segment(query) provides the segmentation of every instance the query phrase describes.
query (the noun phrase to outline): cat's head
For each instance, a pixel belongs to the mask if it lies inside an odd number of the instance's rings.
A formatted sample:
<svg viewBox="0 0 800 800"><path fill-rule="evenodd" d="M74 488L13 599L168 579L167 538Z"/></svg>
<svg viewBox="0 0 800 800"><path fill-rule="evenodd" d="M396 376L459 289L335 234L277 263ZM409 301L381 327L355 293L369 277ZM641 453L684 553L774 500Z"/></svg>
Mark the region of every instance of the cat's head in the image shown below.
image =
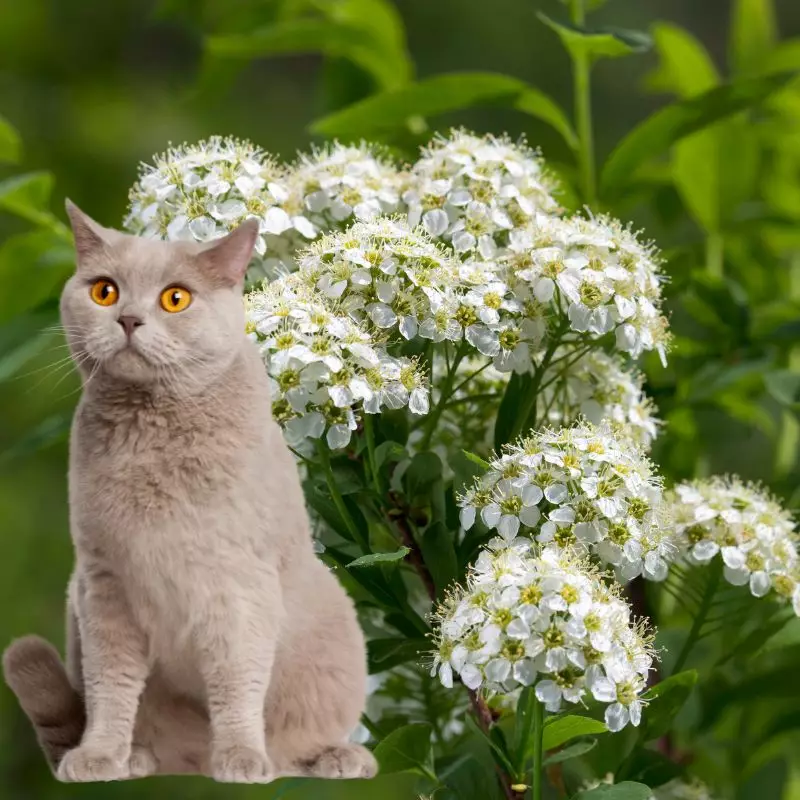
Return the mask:
<svg viewBox="0 0 800 800"><path fill-rule="evenodd" d="M116 380L139 384L161 383L167 387L180 387L196 391L228 365L245 342L242 285L258 231L258 221L250 219L226 237L207 244L144 239L102 227L70 202L66 202L76 244L77 270L65 286L61 300L61 318L75 360L84 377L96 371Z"/></svg>

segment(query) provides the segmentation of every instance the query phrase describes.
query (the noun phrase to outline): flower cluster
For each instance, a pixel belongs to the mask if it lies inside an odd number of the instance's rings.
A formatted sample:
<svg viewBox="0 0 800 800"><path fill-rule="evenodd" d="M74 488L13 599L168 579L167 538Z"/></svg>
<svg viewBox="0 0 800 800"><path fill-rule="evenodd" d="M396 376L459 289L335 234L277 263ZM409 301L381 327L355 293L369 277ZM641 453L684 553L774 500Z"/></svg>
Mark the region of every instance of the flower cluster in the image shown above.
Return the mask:
<svg viewBox="0 0 800 800"><path fill-rule="evenodd" d="M644 376L635 369L627 369L619 357L608 355L601 351L591 351L577 359L570 351L556 351L554 362L544 373L541 390L537 397L537 420L555 427L570 424L582 416L594 425L607 421L618 435L627 436L648 451L658 433L660 422L655 416L654 404L643 392Z"/></svg>
<svg viewBox="0 0 800 800"><path fill-rule="evenodd" d="M167 152L154 158L154 165L141 165L139 179L129 193L129 210L123 225L132 233L151 238L205 242L224 236L248 218L259 218L260 232L255 248L257 256L252 267L262 274L270 274L270 242L295 226L307 235L315 235L313 230L303 218L292 219L280 206L288 197L285 169L251 143L228 138L213 137L193 145L170 148Z"/></svg>
<svg viewBox="0 0 800 800"><path fill-rule="evenodd" d="M375 147L362 143L356 147L334 143L307 154L301 154L295 164L290 168L288 177L289 195L285 207L294 214L304 217L315 230L323 233L344 228L356 221L365 220L397 211L400 201L400 174L391 162L377 153Z"/></svg>
<svg viewBox="0 0 800 800"><path fill-rule="evenodd" d="M633 232L615 220L605 216L585 218L576 216L568 219L539 216L533 224L510 234L508 245L498 259L519 300L553 305L566 315L571 331L593 338L614 332L617 348L637 358L643 351L656 350L664 362L669 341L668 324L661 311L661 288L664 278L660 271L660 257L652 245L642 243Z"/></svg>
<svg viewBox="0 0 800 800"><path fill-rule="evenodd" d="M652 665L653 653L645 626L631 620L630 608L619 596L618 586L604 582L601 575L586 562L556 548L540 549L521 539L511 546L497 539L479 557L468 577L466 587L457 589L437 611L438 630L433 669L445 686L451 686L456 673L468 688L506 693L519 686L536 685L536 696L551 712L559 712L563 703L580 704L589 696L607 705L605 713L606 726L613 731L639 724L647 675Z"/></svg>
<svg viewBox="0 0 800 800"><path fill-rule="evenodd" d="M627 581L639 575L652 580L663 580L677 551L666 517L660 480L652 474L652 466L630 439L615 436L608 426L595 427L589 423L579 423L569 428L537 432L511 446L491 461L490 468L460 499L462 527L470 529L478 517L490 529L496 529L505 540L511 542L519 535L532 538L540 543L587 552L602 563L612 565L620 580Z"/></svg>
<svg viewBox="0 0 800 800"><path fill-rule="evenodd" d="M715 477L678 485L670 495L673 516L685 558L692 564L707 564L718 555L723 559L725 580L734 585L748 585L751 593L757 597L765 596L771 591L793 603L794 612L800 617L800 571L795 524L790 514L761 487L745 483L736 477Z"/></svg>
<svg viewBox="0 0 800 800"><path fill-rule="evenodd" d="M459 129L446 138L438 137L427 147L411 170L407 188L402 197L412 226L421 223L431 236L450 243L457 254L474 254L485 259L493 258L499 246L505 245L510 231L527 225L537 212L556 213L559 209L552 195L555 183L547 174L539 155L525 146L492 136L479 137Z"/></svg>
<svg viewBox="0 0 800 800"><path fill-rule="evenodd" d="M513 296L509 288L488 270L460 264L420 228L411 229L405 220L386 217L356 224L344 231L323 237L300 256L296 280L339 302L351 316L387 333L395 331L407 341L418 337L437 343L445 342L462 343L491 359L500 371L529 371L532 367L532 353L545 331L538 321L524 315L522 306Z"/></svg>
<svg viewBox="0 0 800 800"><path fill-rule="evenodd" d="M305 289L291 286L286 278L246 295L248 333L261 345L273 387L273 416L282 425L289 442L298 443L305 439L319 439L323 434L332 450L346 446L357 426L357 413L378 413L384 408L397 409L407 406L412 413L425 414L428 410L428 390L425 377L415 360L391 357L376 337L323 297Z"/></svg>

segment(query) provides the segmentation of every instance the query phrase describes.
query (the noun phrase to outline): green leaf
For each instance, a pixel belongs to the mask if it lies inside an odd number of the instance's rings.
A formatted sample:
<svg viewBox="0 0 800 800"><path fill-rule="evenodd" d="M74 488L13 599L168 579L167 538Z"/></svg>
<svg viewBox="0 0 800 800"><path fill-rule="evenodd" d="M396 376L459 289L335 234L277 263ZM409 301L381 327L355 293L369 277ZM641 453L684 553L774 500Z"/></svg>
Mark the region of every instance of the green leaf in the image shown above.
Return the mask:
<svg viewBox="0 0 800 800"><path fill-rule="evenodd" d="M431 651L431 644L428 639L420 638L409 639L402 637L371 639L367 644L369 673L376 674L407 662L419 660L421 654Z"/></svg>
<svg viewBox="0 0 800 800"><path fill-rule="evenodd" d="M573 796L572 800L649 800L652 796L652 792L649 787L643 784L626 781L618 784L610 785L601 785L594 789L582 791Z"/></svg>
<svg viewBox="0 0 800 800"><path fill-rule="evenodd" d="M371 75L382 88L387 89L402 85L406 77L376 44L374 37L368 31L348 23L337 23L331 20L305 18L285 20L251 33L211 36L206 39L206 53L212 63L224 60L246 60L269 56L320 52L328 56L343 57L352 61Z"/></svg>
<svg viewBox="0 0 800 800"><path fill-rule="evenodd" d="M767 390L772 397L783 405L792 406L796 406L800 401L800 374L789 370L780 370L765 374L764 379Z"/></svg>
<svg viewBox="0 0 800 800"><path fill-rule="evenodd" d="M396 462L401 460L407 456L405 448L399 443L392 441L385 441L375 447L375 457L376 465L379 469L386 464Z"/></svg>
<svg viewBox="0 0 800 800"><path fill-rule="evenodd" d="M375 95L316 121L311 126L312 133L332 137L373 136L405 127L409 119L420 116L427 117L470 108L487 103L510 107L539 118L557 130L571 147L577 148L577 137L565 114L555 102L540 91L513 77L494 73L465 72L442 74Z"/></svg>
<svg viewBox="0 0 800 800"><path fill-rule="evenodd" d="M711 58L699 40L687 31L673 24L663 22L654 24L652 30L654 44L660 59L659 67L646 78L647 87L653 91L673 93L679 97L685 98L708 91L716 86L719 82L717 71Z"/></svg>
<svg viewBox="0 0 800 800"><path fill-rule="evenodd" d="M735 72L743 74L754 74L760 71L772 51L777 39L777 24L773 0L734 0L730 28L730 61Z"/></svg>
<svg viewBox="0 0 800 800"><path fill-rule="evenodd" d="M19 135L17 132L6 119L0 116L0 163L17 164L21 156L21 143Z"/></svg>
<svg viewBox="0 0 800 800"><path fill-rule="evenodd" d="M22 367L46 348L48 344L48 336L40 335L25 340L9 352L0 355L0 383L12 378Z"/></svg>
<svg viewBox="0 0 800 800"><path fill-rule="evenodd" d="M394 731L381 741L374 750L374 754L380 766L380 774L389 774L408 771L417 772L436 781L433 762L433 752L431 738L433 729L427 724L412 724L400 728Z"/></svg>
<svg viewBox="0 0 800 800"><path fill-rule="evenodd" d="M603 722L587 717L576 715L557 716L546 718L543 737L543 747L545 751L552 750L573 739L582 736L602 734L607 732L607 728Z"/></svg>
<svg viewBox="0 0 800 800"><path fill-rule="evenodd" d="M72 417L72 412L65 412L50 416L30 429L19 439L15 441L5 450L0 453L0 466L25 458L58 442L66 439L71 425Z"/></svg>
<svg viewBox="0 0 800 800"><path fill-rule="evenodd" d="M574 59L587 57L591 62L602 58L616 58L647 51L651 46L652 42L649 36L644 32L612 28L593 31L580 29L566 23L557 22L539 11L536 16L546 25L556 32L565 47Z"/></svg>
<svg viewBox="0 0 800 800"><path fill-rule="evenodd" d="M437 595L441 596L448 587L457 580L458 562L454 545L454 534L449 531L443 522L437 521L428 526L420 540L420 548L422 552L423 559L431 574L437 591Z"/></svg>
<svg viewBox="0 0 800 800"><path fill-rule="evenodd" d="M491 464L479 456L468 451L464 450L462 452L467 459L472 462L485 471L491 469Z"/></svg>
<svg viewBox="0 0 800 800"><path fill-rule="evenodd" d="M0 323L35 308L48 298L55 297L60 291L66 278L74 271L74 257L72 249L50 231L42 230L17 235L6 240L0 247Z"/></svg>
<svg viewBox="0 0 800 800"><path fill-rule="evenodd" d="M651 741L665 735L671 727L675 717L688 699L698 679L698 673L694 670L687 670L672 676L653 687L645 694L645 698L649 703L645 709L644 716L645 725L642 730L643 741Z"/></svg>
<svg viewBox="0 0 800 800"><path fill-rule="evenodd" d="M546 766L559 763L584 755L596 747L597 743L597 739L588 739L588 740L577 742L547 757L542 763Z"/></svg>
<svg viewBox="0 0 800 800"><path fill-rule="evenodd" d="M403 560L410 551L408 547L402 546L396 551L389 553L373 553L362 556L350 562L346 565L348 569L355 568L370 567L379 564L397 562Z"/></svg>
<svg viewBox="0 0 800 800"><path fill-rule="evenodd" d="M408 468L403 475L403 483L408 497L413 498L419 495L428 495L433 484L441 478L443 466L440 457L432 451L428 451L415 454Z"/></svg>
<svg viewBox="0 0 800 800"><path fill-rule="evenodd" d="M495 449L499 451L500 448L514 437L516 421L527 399L534 390L533 377L527 374L512 373L507 385L496 416L494 436Z"/></svg>
<svg viewBox="0 0 800 800"><path fill-rule="evenodd" d="M0 182L0 210L15 214L30 222L49 229L66 242L72 242L72 237L69 229L47 210L53 185L53 178L50 173L36 172L16 176Z"/></svg>
<svg viewBox="0 0 800 800"><path fill-rule="evenodd" d="M638 126L622 140L608 158L602 171L602 190L610 198L618 193L628 183L638 167L682 139L719 121L742 111L756 107L789 83L797 75L786 72L741 81L718 87L695 97L670 105L654 114Z"/></svg>

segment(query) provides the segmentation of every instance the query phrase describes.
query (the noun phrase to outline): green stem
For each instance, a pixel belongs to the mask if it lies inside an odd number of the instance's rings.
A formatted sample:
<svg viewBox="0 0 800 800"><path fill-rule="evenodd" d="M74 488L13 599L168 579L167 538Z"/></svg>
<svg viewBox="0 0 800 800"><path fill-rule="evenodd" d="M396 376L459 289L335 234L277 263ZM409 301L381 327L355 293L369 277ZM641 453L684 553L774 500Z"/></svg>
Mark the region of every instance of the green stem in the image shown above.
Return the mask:
<svg viewBox="0 0 800 800"><path fill-rule="evenodd" d="M691 653L692 649L698 640L712 605L715 594L722 576L723 569L722 556L714 558L708 568L709 572L701 603L693 622L692 626L673 669L672 674L677 674L683 669Z"/></svg>
<svg viewBox="0 0 800 800"><path fill-rule="evenodd" d="M371 415L365 413L362 418L367 447L369 465L372 477L373 486L379 497L382 493L380 478L375 453L375 438Z"/></svg>
<svg viewBox="0 0 800 800"><path fill-rule="evenodd" d="M541 800L542 796L543 760L543 741L544 719L544 708L542 703L538 701L534 703L533 710L533 728L532 732L533 740L532 792L532 800Z"/></svg>
<svg viewBox="0 0 800 800"><path fill-rule="evenodd" d="M722 234L718 233L709 233L706 242L706 268L708 273L712 276L722 278L724 270L724 240Z"/></svg>
<svg viewBox="0 0 800 800"><path fill-rule="evenodd" d="M447 403L454 392L453 385L455 381L458 366L467 353L468 347L467 343L462 341L457 349L452 362L448 365L448 369L438 402L436 406L428 417L422 441L420 447L421 450L427 450L439 419L444 411Z"/></svg>
<svg viewBox="0 0 800 800"><path fill-rule="evenodd" d="M579 143L579 159L584 203L592 207L596 200L596 184L592 116L590 75L591 65L588 53L573 54L574 97L576 126ZM584 0L571 0L571 20L576 27L583 27L585 22Z"/></svg>
<svg viewBox="0 0 800 800"><path fill-rule="evenodd" d="M339 514L352 537L364 553L370 553L368 544L363 538L348 509L341 494L338 489L331 465L329 455L326 444L321 439L317 439L317 450L324 470L329 491Z"/></svg>
<svg viewBox="0 0 800 800"><path fill-rule="evenodd" d="M536 369L527 400L523 405L517 419L511 440L515 439L523 432L535 428L537 420L537 400L543 378L549 367L556 350L560 344L560 336L556 334L547 349L540 364Z"/></svg>

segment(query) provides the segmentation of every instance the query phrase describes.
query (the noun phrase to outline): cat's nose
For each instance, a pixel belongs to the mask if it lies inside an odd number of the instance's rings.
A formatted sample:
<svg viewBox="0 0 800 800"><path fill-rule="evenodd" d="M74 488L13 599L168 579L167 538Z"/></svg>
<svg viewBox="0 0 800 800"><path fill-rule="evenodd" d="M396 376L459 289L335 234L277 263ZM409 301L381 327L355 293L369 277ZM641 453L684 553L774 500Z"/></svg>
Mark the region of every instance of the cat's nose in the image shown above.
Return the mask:
<svg viewBox="0 0 800 800"><path fill-rule="evenodd" d="M142 320L136 316L124 315L118 318L118 322L123 328L128 338L131 338L135 329L136 328L144 324Z"/></svg>

